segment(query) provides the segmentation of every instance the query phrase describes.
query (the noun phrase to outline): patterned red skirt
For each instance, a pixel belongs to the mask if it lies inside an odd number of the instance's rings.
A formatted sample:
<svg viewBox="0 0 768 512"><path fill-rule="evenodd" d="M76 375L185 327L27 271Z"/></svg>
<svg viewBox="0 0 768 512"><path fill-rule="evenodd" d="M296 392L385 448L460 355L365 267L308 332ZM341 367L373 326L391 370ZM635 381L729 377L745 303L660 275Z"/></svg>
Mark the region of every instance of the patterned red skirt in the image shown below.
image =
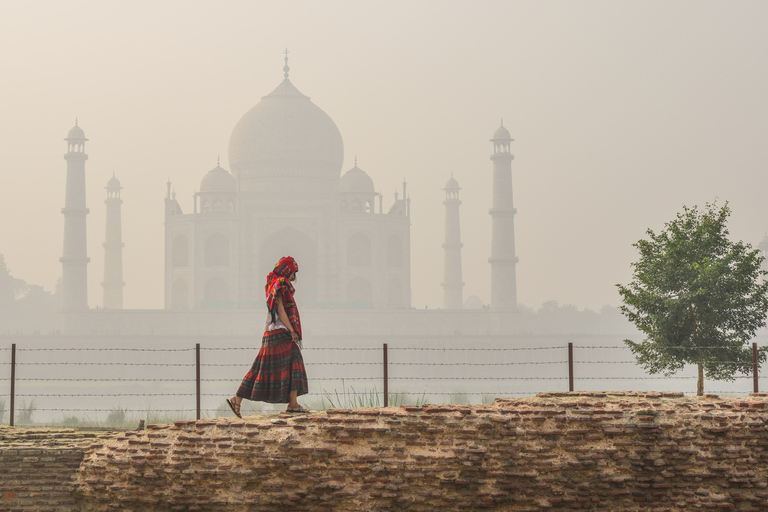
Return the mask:
<svg viewBox="0 0 768 512"><path fill-rule="evenodd" d="M308 382L302 355L300 349L291 339L290 332L283 330L265 332L262 341L262 346L250 370L244 377L236 395L242 398L254 401L261 401L271 403L289 403L289 395L291 391L296 391L298 396L308 394Z"/></svg>

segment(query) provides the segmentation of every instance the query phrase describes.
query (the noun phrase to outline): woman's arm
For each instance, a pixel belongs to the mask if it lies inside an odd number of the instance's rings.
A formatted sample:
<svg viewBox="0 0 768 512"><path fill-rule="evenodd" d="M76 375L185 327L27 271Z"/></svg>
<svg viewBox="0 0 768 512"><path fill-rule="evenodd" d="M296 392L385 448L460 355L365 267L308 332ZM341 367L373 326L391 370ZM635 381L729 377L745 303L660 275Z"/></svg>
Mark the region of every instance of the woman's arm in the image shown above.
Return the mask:
<svg viewBox="0 0 768 512"><path fill-rule="evenodd" d="M298 335L295 331L285 310L282 297L278 297L278 316L282 323L287 327L291 334L292 340L298 341Z"/></svg>

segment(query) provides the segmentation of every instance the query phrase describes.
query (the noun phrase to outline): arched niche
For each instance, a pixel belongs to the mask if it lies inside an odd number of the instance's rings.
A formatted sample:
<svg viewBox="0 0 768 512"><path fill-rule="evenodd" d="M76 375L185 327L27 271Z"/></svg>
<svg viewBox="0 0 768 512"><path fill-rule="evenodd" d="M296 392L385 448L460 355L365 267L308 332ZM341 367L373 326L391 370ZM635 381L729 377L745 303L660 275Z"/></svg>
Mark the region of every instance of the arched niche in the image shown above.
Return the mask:
<svg viewBox="0 0 768 512"><path fill-rule="evenodd" d="M387 264L391 267L403 267L403 247L402 240L399 235L394 234L389 236L387 243Z"/></svg>
<svg viewBox="0 0 768 512"><path fill-rule="evenodd" d="M370 239L365 235L361 233L356 233L349 238L347 242L347 266L371 266L372 260L372 249Z"/></svg>
<svg viewBox="0 0 768 512"><path fill-rule="evenodd" d="M388 282L387 295L387 304L389 308L400 309L405 306L403 287L402 282L397 278L393 278Z"/></svg>
<svg viewBox="0 0 768 512"><path fill-rule="evenodd" d="M187 237L182 234L178 234L173 240L171 251L171 266L176 268L189 266L189 242Z"/></svg>
<svg viewBox="0 0 768 512"><path fill-rule="evenodd" d="M215 233L207 236L205 243L205 266L229 266L229 243L227 237L220 233Z"/></svg>

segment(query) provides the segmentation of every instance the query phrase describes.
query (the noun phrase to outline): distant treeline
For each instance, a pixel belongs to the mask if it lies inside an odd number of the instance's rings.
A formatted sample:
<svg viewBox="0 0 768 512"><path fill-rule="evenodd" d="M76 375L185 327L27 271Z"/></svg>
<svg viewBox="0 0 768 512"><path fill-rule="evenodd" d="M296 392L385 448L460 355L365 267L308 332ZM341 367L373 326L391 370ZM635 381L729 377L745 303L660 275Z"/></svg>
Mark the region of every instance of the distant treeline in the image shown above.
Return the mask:
<svg viewBox="0 0 768 512"><path fill-rule="evenodd" d="M557 301L551 300L543 303L541 307L537 310L520 305L521 317L521 329L522 333L539 334L568 334L625 335L636 332L636 328L622 315L619 307L603 306L598 312L588 309L578 310L576 306L568 304L560 306Z"/></svg>
<svg viewBox="0 0 768 512"><path fill-rule="evenodd" d="M60 280L54 293L49 292L38 285L33 285L12 276L3 257L0 253L0 333L47 334L57 329L57 311L60 306ZM557 301L551 300L543 303L538 311L526 306L520 306L520 333L527 334L626 334L635 331L634 327L623 317L617 307L605 306L598 312L589 309L579 310L573 305L560 305ZM484 307L480 299L472 295L465 302L465 309L479 309Z"/></svg>
<svg viewBox="0 0 768 512"><path fill-rule="evenodd" d="M57 311L60 306L59 285L54 293L50 293L38 285L33 285L12 276L4 260L4 256L0 253L0 333L48 334L57 328Z"/></svg>
<svg viewBox="0 0 768 512"><path fill-rule="evenodd" d="M579 310L576 306L571 304L561 305L556 300L550 300L543 303L538 310L519 304L520 317L520 333L525 334L572 334L625 335L636 332L636 328L622 315L619 307L603 306L599 312L588 309ZM469 296L464 303L465 309L475 309L486 308L481 299L475 296Z"/></svg>

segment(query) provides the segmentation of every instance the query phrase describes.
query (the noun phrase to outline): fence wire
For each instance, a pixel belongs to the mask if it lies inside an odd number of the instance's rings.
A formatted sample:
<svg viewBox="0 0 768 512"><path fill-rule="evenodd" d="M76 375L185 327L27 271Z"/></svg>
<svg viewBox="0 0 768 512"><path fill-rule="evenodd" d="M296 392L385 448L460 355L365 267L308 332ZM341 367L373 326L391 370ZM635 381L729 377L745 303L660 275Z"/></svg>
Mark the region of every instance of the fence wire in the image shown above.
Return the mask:
<svg viewBox="0 0 768 512"><path fill-rule="evenodd" d="M573 382L575 390L600 391L606 388L649 383L660 391L681 390L675 383L686 386L684 393L696 394L686 389L697 376L650 374L630 369L638 363L627 356L629 349L623 345L573 345L573 350L584 358L563 358L569 347L565 344L519 347L391 347L343 347L339 346L307 347L303 351L313 392L303 396L323 406L364 407L448 399L453 402L474 400L484 402L498 396L519 397L550 391L567 391ZM10 347L0 347L0 422L7 421L5 412L29 422L33 412L53 418L58 414L163 414L166 420L174 414L201 413L229 414L223 399L232 395L258 346L198 347L171 348L115 347L14 347L15 364L9 360ZM750 391L742 381L750 379L759 383L760 376L736 374L734 388L706 392L744 395ZM740 368L751 368L751 362L714 361ZM383 379L384 353L388 354L387 381ZM257 411L277 411L275 404L253 409ZM613 359L605 355L612 350L625 351ZM8 374L8 366L16 373L13 381ZM7 392L10 383L17 387L14 393ZM588 357L595 350L604 352L596 357ZM9 400L15 403L11 412ZM195 355L202 356L197 363Z"/></svg>

